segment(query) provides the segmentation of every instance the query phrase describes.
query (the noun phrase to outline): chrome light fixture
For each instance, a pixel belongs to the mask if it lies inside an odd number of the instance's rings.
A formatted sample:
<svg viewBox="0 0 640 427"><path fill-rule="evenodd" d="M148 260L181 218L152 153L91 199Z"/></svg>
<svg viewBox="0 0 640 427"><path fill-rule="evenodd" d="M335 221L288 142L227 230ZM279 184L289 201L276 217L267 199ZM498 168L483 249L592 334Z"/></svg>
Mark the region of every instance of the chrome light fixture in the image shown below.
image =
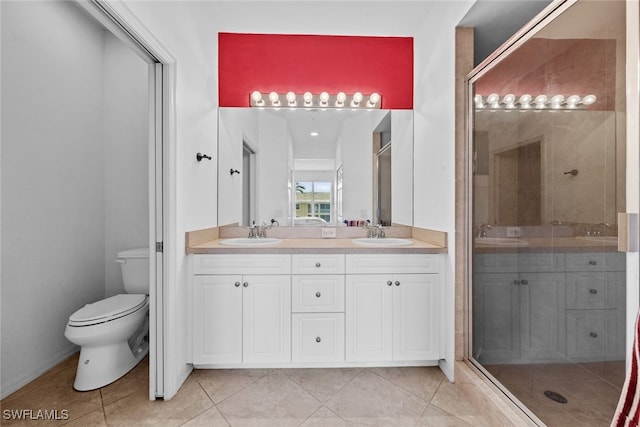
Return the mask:
<svg viewBox="0 0 640 427"><path fill-rule="evenodd" d="M513 94L509 94L502 96L495 93L491 93L485 97L479 94L474 95L473 100L476 110L575 110L583 110L597 101L596 95L588 95L581 97L578 95L573 95L566 97L560 94L549 96L545 94L540 94L534 97L528 94L524 94L518 97Z"/></svg>
<svg viewBox="0 0 640 427"><path fill-rule="evenodd" d="M313 94L308 91L300 95L292 91L286 93L270 92L261 92L257 90L250 93L250 103L251 107L265 108L314 108L327 109L325 108L340 109L344 108L353 109L380 109L382 98L380 94L376 92L365 94L358 92L350 94L341 91L335 94L324 91L318 94Z"/></svg>

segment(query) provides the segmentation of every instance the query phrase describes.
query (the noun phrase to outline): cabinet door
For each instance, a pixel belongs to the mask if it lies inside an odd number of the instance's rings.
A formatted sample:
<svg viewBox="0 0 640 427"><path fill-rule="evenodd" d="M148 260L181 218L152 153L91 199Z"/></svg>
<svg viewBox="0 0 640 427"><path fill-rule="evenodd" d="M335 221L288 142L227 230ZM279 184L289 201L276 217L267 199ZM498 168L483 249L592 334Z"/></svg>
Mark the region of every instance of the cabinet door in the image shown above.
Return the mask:
<svg viewBox="0 0 640 427"><path fill-rule="evenodd" d="M519 298L520 286L516 284L517 276L511 273L506 274L475 274L474 279L474 297L475 301L474 320L474 356L483 363L496 363L514 360L520 357L520 333Z"/></svg>
<svg viewBox="0 0 640 427"><path fill-rule="evenodd" d="M345 309L346 325L346 361L389 361L392 357L392 288L391 275L386 279L380 275L346 275L346 305Z"/></svg>
<svg viewBox="0 0 640 427"><path fill-rule="evenodd" d="M275 362L289 362L291 358L291 288L289 275L278 275L266 276L243 276L243 362L248 363Z"/></svg>
<svg viewBox="0 0 640 427"><path fill-rule="evenodd" d="M411 275L393 275L393 360L397 361L410 360L436 360L440 358L439 349L439 335L441 328L439 310L441 305L439 295L439 275L429 274L415 274Z"/></svg>
<svg viewBox="0 0 640 427"><path fill-rule="evenodd" d="M194 280L193 295L193 332L193 364L240 363L242 359L242 301L243 293L241 284L241 276L195 276Z"/></svg>
<svg viewBox="0 0 640 427"><path fill-rule="evenodd" d="M519 276L521 305L521 357L528 359L563 359L566 353L565 318L565 275L561 273L523 273Z"/></svg>

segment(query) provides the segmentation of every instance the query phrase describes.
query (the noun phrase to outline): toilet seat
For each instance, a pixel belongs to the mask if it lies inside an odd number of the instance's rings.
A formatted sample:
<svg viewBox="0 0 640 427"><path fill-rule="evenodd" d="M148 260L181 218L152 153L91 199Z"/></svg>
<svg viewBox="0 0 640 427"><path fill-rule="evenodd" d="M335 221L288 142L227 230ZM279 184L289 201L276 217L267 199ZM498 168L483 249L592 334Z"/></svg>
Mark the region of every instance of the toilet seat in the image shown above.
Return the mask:
<svg viewBox="0 0 640 427"><path fill-rule="evenodd" d="M88 304L71 315L68 324L70 326L77 327L90 326L111 321L128 315L138 310L147 304L147 296L140 294L119 294L91 304Z"/></svg>

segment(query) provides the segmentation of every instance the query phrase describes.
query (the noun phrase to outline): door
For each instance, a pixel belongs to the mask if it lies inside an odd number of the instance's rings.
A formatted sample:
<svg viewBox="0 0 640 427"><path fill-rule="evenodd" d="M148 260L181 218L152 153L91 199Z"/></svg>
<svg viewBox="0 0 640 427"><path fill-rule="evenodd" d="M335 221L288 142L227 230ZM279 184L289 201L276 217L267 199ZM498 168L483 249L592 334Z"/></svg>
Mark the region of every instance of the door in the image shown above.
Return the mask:
<svg viewBox="0 0 640 427"><path fill-rule="evenodd" d="M383 275L346 275L346 361L375 361L392 359L392 335L393 331L392 324L392 299L393 283L389 274L389 279L385 280Z"/></svg>
<svg viewBox="0 0 640 427"><path fill-rule="evenodd" d="M243 277L243 363L264 363L289 362L291 358L291 280L289 275L274 275L254 276L248 275Z"/></svg>

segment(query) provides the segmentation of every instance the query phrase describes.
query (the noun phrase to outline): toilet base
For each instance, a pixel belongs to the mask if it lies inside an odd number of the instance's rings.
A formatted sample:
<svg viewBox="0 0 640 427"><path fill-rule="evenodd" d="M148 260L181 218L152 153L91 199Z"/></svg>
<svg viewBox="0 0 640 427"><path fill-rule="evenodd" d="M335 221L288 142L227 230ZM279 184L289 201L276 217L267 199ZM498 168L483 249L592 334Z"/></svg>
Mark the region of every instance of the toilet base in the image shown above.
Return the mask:
<svg viewBox="0 0 640 427"><path fill-rule="evenodd" d="M78 391L87 391L97 389L107 385L119 379L132 369L148 354L149 346L145 336L142 336L140 340L136 340L137 344L132 350L128 341L103 346L91 347L81 347L77 370L73 388Z"/></svg>

